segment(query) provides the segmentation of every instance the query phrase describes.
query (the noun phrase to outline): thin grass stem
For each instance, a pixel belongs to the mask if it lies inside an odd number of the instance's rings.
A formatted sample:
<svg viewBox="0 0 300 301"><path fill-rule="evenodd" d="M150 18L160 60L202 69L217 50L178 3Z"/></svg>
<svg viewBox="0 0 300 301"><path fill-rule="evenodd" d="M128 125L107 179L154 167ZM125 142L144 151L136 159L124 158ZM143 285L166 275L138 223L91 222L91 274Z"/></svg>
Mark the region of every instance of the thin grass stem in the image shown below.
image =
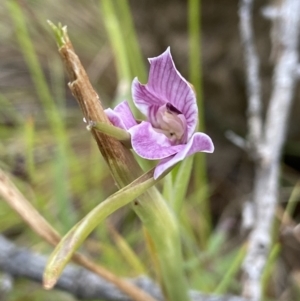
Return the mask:
<svg viewBox="0 0 300 301"><path fill-rule="evenodd" d="M189 80L193 85L196 92L199 112L199 122L198 126L200 131L204 131L204 110L203 97L201 63L201 41L200 18L201 7L200 4L200 0L188 0L188 19L189 41ZM195 187L203 187L208 185L207 181L206 166L205 154L201 153L196 156L194 160L194 183ZM211 214L208 200L206 196L205 199L201 204L200 210L203 212L206 217L206 223L207 227L201 227L200 231L203 245L204 248L210 236L211 228Z"/></svg>

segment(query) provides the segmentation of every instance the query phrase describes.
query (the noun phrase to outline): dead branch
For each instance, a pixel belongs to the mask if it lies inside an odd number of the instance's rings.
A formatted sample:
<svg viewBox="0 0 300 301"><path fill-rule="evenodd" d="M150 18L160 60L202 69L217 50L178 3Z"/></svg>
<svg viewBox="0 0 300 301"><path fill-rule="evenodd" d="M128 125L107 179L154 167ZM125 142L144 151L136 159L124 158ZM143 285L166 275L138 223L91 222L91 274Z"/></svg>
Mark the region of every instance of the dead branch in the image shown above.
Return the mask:
<svg viewBox="0 0 300 301"><path fill-rule="evenodd" d="M68 265L56 285L56 288L70 293L78 299L93 300L132 301L132 299L123 293L113 284L83 268ZM18 247L13 243L4 237L0 235L0 270L1 270L16 278L24 277L37 282L42 283L43 271L47 261L46 257L41 255L32 253L27 249ZM127 280L158 300L164 300L159 287L153 281L146 277L138 277L138 278ZM190 291L191 301L246 301L245 299L234 296L220 296L203 294L195 291Z"/></svg>
<svg viewBox="0 0 300 301"><path fill-rule="evenodd" d="M271 241L271 232L277 200L278 188L279 168L282 149L285 140L287 124L297 77L299 32L300 30L300 2L297 0L283 0L278 2L274 16L272 34L273 50L276 50L275 64L273 80L273 87L270 102L267 111L265 123L259 134L261 141L257 139L253 141L256 145L253 149L258 151L258 156L253 156L253 150L249 149L249 155L256 158L255 163L255 175L253 193L253 199L255 206L255 218L254 227L249 238L249 248L243 266L244 275L243 292L243 296L253 301L260 300L261 296L261 285L260 281L262 273L266 263ZM241 24L246 24L251 31L252 26L250 17L252 2L251 0L241 0L241 10L240 12ZM259 80L257 72L255 78L249 78L255 73L247 72L248 91L250 91L248 98L248 107L250 108L254 103L253 99L256 94L255 85L253 88L253 80L256 84ZM245 51L247 71L257 68L257 60L249 60L249 50L246 46ZM250 44L254 44L253 35L248 32L244 28L241 32L243 42L247 40ZM259 119L259 111L256 112L255 122L249 117L249 134L253 133L254 124ZM256 109L261 105L257 102ZM253 46L247 46L254 50Z"/></svg>
<svg viewBox="0 0 300 301"><path fill-rule="evenodd" d="M256 155L259 150L260 142L262 134L261 90L261 86L259 74L259 61L254 42L254 35L252 25L252 14L253 0L241 0L239 12L240 20L240 30L245 62L246 68L247 91L248 99L247 117L248 119L248 140L252 155Z"/></svg>

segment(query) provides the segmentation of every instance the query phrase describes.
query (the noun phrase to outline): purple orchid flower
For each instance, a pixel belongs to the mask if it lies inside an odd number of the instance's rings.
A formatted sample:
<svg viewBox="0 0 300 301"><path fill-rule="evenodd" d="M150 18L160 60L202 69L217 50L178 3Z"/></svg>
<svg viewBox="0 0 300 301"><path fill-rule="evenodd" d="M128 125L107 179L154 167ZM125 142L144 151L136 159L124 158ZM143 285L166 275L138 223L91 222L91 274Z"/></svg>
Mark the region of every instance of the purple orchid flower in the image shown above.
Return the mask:
<svg viewBox="0 0 300 301"><path fill-rule="evenodd" d="M198 111L195 92L191 86L181 75L177 70L175 66L170 51L169 47L164 53L157 57L149 59L150 65L149 81L146 85L141 84L135 77L132 84L132 92L134 104L143 114L147 116L147 120L140 123L136 122L127 102L125 101L120 104L113 110L107 108L106 113L112 123L116 126L126 130L131 134L131 141L133 150L140 156L146 159L153 160L161 160L156 167L154 174L155 179L159 177L162 173L178 162L191 155L197 152L203 152L212 153L214 150L214 146L210 137L202 132L195 132L198 120Z"/></svg>

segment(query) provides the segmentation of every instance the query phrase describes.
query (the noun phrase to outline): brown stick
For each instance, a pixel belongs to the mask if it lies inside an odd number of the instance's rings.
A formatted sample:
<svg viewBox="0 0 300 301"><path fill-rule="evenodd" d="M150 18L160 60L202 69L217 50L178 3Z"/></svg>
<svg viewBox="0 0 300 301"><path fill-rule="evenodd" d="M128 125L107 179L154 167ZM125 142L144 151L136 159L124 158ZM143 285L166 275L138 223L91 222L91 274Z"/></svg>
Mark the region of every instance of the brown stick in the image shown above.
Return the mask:
<svg viewBox="0 0 300 301"><path fill-rule="evenodd" d="M61 56L65 67L69 76L70 80L69 86L81 109L86 120L91 121L107 123L110 123L102 107L99 97L93 88L85 71L78 57L75 53L72 45L66 33L64 37L66 42L64 44L59 50ZM92 133L98 145L100 151L108 165L118 185L122 187L127 185L142 174L142 170L134 158L130 150L124 147L122 143L113 138L93 129L92 128ZM130 168L131 173L129 179L128 168Z"/></svg>

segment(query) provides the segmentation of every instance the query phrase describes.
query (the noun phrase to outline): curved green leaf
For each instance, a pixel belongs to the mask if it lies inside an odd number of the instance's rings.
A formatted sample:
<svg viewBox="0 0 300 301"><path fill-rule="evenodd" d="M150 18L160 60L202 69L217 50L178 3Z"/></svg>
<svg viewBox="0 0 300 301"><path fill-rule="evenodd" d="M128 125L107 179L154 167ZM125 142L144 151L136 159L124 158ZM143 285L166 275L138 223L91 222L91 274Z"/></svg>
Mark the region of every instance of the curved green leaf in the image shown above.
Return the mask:
<svg viewBox="0 0 300 301"><path fill-rule="evenodd" d="M128 204L143 193L149 188L155 184L158 180L154 180L153 175L153 170L149 171L122 189L112 195L97 206L68 232L59 243L51 255L46 266L44 273L44 287L48 289L53 287L68 262L76 250L99 223L116 210Z"/></svg>

